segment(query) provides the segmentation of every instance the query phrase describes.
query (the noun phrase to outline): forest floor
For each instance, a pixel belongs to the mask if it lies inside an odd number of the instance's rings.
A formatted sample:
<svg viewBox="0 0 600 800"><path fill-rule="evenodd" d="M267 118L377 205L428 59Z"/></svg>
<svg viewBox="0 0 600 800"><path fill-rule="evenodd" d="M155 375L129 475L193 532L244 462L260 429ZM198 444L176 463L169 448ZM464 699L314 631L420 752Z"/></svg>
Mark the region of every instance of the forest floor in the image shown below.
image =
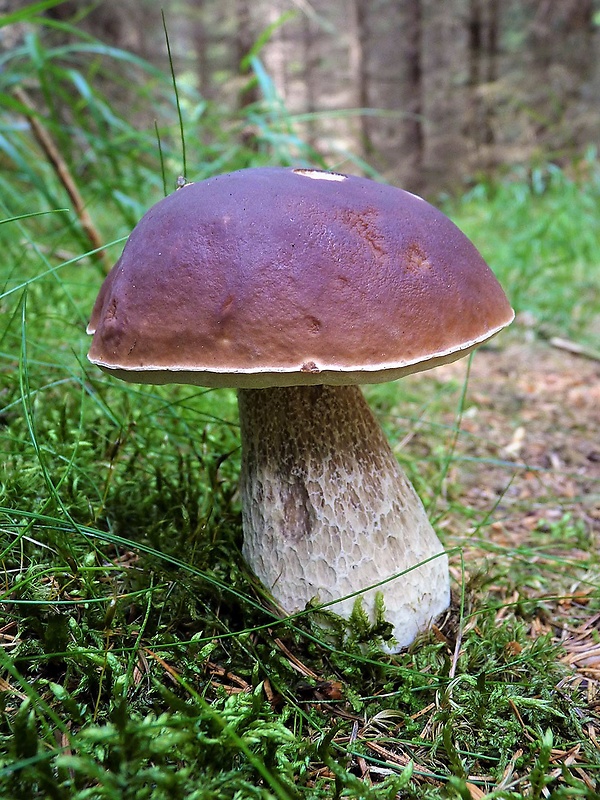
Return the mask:
<svg viewBox="0 0 600 800"><path fill-rule="evenodd" d="M562 660L574 669L571 680L582 689L594 718L600 716L600 614L588 603L600 583L600 576L593 553L600 553L600 360L577 356L537 339L509 343L505 348L481 349L473 360L457 452L458 459L450 470L456 470L464 505L484 512L493 509L483 534L463 551L464 566L454 558L454 575L467 581L491 559L502 559L502 553L525 551L547 577L557 570L557 584L526 585L516 590L514 576L507 583L514 596L510 597L502 583L487 587L502 602L497 621L523 594L543 598L530 617L530 637L548 633L564 647ZM453 516L451 507L442 524L447 533L447 546L459 535L465 517ZM464 375L464 366L457 362L443 367L442 379ZM591 726L588 734L599 750L598 731ZM561 536L567 528L580 532L576 538ZM569 564L561 577L560 563Z"/></svg>
<svg viewBox="0 0 600 800"><path fill-rule="evenodd" d="M542 521L548 523L570 514L572 521L581 520L595 535L595 545L600 546L600 361L575 355L538 340L532 342L515 342L502 349L483 349L477 352L470 374L466 407L461 423L463 446L460 455L473 458L472 467L460 459L460 481L466 489L465 504L473 508L488 508L503 493L497 512L507 512L491 527L503 545L518 545ZM465 370L458 361L442 368L448 376ZM510 486L506 487L507 471L514 469ZM487 464L482 471L481 459ZM570 557L577 557L570 548Z"/></svg>

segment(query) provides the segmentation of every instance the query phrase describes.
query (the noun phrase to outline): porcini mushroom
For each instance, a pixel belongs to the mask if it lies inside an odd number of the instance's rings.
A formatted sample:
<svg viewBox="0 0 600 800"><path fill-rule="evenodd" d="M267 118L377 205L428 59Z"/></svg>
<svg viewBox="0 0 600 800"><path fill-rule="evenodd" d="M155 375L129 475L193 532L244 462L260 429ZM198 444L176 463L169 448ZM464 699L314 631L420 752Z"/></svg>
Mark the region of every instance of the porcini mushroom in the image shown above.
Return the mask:
<svg viewBox="0 0 600 800"><path fill-rule="evenodd" d="M150 209L134 229L121 256L100 290L87 331L94 334L89 360L120 379L145 383L183 383L238 389L242 447L241 489L245 559L285 612L293 613L314 599L347 618L359 594L366 612L373 615L377 591L381 591L397 648L405 646L449 605L448 559L417 495L405 476L357 385L391 380L461 358L509 324L514 314L496 278L467 237L442 213L414 194L366 179L317 170L254 167L183 186Z"/></svg>

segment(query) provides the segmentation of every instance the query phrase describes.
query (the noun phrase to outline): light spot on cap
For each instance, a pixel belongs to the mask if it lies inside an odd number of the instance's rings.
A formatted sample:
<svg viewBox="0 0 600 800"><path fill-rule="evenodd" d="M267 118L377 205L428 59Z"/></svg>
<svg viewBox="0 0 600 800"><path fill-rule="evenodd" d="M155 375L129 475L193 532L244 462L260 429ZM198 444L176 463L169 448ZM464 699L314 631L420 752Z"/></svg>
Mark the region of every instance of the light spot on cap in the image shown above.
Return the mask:
<svg viewBox="0 0 600 800"><path fill-rule="evenodd" d="M422 271L432 269L432 264L422 246L417 242L412 242L406 249L406 268L412 271Z"/></svg>
<svg viewBox="0 0 600 800"><path fill-rule="evenodd" d="M345 180L348 176L338 173L328 172L323 170L307 169L295 169L294 173L317 180L341 181Z"/></svg>
<svg viewBox="0 0 600 800"><path fill-rule="evenodd" d="M302 372L315 373L319 373L321 370L314 361L308 361L303 363L299 370Z"/></svg>

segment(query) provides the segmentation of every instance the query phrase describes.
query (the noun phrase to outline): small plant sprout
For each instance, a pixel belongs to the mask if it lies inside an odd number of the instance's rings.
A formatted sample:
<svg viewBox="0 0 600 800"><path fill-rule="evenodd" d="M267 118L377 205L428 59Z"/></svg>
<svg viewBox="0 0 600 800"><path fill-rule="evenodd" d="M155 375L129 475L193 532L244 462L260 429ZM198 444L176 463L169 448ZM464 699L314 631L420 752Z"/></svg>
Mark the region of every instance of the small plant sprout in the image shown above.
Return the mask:
<svg viewBox="0 0 600 800"><path fill-rule="evenodd" d="M501 287L473 245L447 217L416 195L365 179L318 170L256 167L189 184L152 207L133 231L121 257L101 288L88 329L94 336L89 355L92 362L120 379L145 383L184 383L238 389L242 445L241 488L245 559L285 612L301 611L310 601L332 604L332 610L348 618L359 595L368 614L375 614L378 592L384 597L387 618L394 628L390 650L407 646L449 603L448 561L422 504L398 464L358 385L388 381L461 358L509 324L514 315Z"/></svg>

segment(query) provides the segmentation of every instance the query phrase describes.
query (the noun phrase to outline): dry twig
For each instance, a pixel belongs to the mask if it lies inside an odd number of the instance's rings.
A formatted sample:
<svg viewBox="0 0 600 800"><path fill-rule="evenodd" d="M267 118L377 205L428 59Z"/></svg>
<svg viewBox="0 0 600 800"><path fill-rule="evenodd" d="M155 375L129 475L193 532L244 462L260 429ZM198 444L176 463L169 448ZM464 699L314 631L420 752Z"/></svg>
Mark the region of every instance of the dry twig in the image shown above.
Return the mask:
<svg viewBox="0 0 600 800"><path fill-rule="evenodd" d="M600 353L582 344L558 337L554 337L550 339L550 345L554 347L576 355L596 361L600 361Z"/></svg>
<svg viewBox="0 0 600 800"><path fill-rule="evenodd" d="M103 247L102 239L91 218L75 181L55 142L47 129L42 123L38 112L33 101L22 87L17 87L12 90L14 95L24 108L24 112L35 138L68 194L84 232L95 252L94 257L102 263L107 272L109 267Z"/></svg>

